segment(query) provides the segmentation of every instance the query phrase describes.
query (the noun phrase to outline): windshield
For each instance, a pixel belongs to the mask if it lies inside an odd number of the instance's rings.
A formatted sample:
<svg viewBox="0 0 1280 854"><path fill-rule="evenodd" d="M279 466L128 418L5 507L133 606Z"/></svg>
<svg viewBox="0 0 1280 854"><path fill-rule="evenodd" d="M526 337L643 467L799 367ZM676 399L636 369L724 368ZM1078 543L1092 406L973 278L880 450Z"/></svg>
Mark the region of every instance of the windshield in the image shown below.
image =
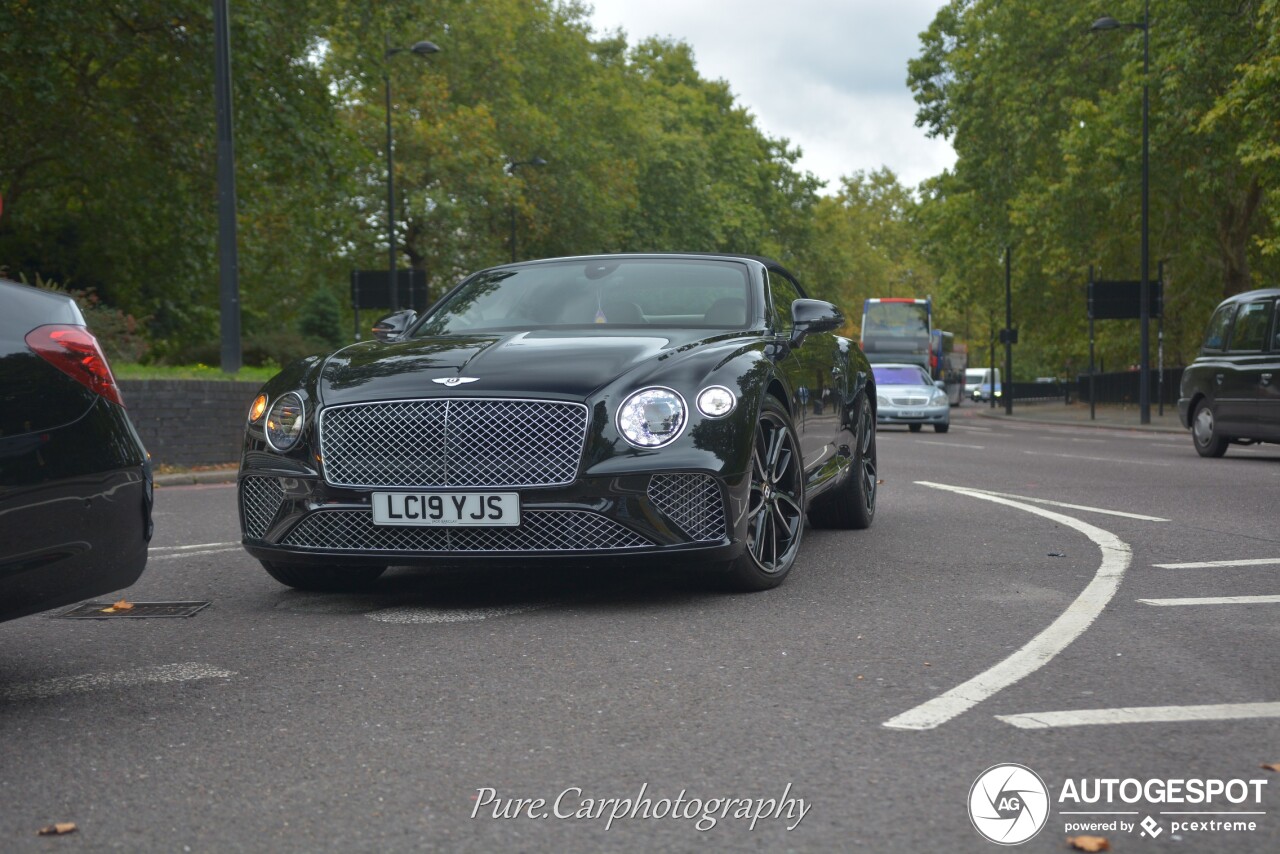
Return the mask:
<svg viewBox="0 0 1280 854"><path fill-rule="evenodd" d="M932 381L922 369L911 366L873 366L872 370L878 385L932 385Z"/></svg>
<svg viewBox="0 0 1280 854"><path fill-rule="evenodd" d="M605 259L567 261L493 270L474 276L432 312L414 333L414 337L480 332L574 327L578 328L651 326L728 329L746 328L750 315L749 267L738 262L683 259Z"/></svg>

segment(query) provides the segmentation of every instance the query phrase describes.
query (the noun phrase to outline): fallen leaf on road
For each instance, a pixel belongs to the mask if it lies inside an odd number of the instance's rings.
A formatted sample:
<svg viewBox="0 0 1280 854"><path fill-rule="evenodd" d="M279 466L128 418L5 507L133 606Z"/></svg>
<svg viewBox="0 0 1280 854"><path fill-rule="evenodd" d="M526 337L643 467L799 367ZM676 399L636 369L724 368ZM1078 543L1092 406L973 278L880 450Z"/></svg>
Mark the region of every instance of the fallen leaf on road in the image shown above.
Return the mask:
<svg viewBox="0 0 1280 854"><path fill-rule="evenodd" d="M38 835L46 836L67 834L77 832L78 828L75 822L60 822L42 828L38 831Z"/></svg>
<svg viewBox="0 0 1280 854"><path fill-rule="evenodd" d="M1067 837L1066 843L1074 849L1089 852L1093 852L1110 851L1110 846L1108 841L1105 837L1093 836L1078 836L1076 837Z"/></svg>
<svg viewBox="0 0 1280 854"><path fill-rule="evenodd" d="M102 613L115 613L121 611L125 611L133 609L134 605L126 600L125 599L121 599L107 608L101 610Z"/></svg>
<svg viewBox="0 0 1280 854"><path fill-rule="evenodd" d="M1267 763L1260 766L1262 769L1274 772L1280 772L1280 762L1276 763Z"/></svg>

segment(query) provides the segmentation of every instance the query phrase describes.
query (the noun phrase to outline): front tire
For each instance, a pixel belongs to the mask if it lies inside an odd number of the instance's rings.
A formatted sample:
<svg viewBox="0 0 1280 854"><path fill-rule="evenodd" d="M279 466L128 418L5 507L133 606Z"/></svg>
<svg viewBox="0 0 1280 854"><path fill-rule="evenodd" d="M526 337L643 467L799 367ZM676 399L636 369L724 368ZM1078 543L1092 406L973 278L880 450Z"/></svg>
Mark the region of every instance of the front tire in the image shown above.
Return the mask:
<svg viewBox="0 0 1280 854"><path fill-rule="evenodd" d="M921 431L923 425L918 423L912 423L908 425L909 431L913 433L917 433Z"/></svg>
<svg viewBox="0 0 1280 854"><path fill-rule="evenodd" d="M1219 435L1216 429L1216 422L1212 408L1207 401L1202 399L1197 404L1193 414L1191 431L1194 445L1200 456L1216 458L1221 457L1225 454L1229 442L1229 438Z"/></svg>
<svg viewBox="0 0 1280 854"><path fill-rule="evenodd" d="M267 573L281 584L301 590L327 592L353 592L369 589L388 567L308 565L273 563L263 560L261 564Z"/></svg>
<svg viewBox="0 0 1280 854"><path fill-rule="evenodd" d="M935 424L934 429L935 433L944 434L949 431L949 422L947 423Z"/></svg>
<svg viewBox="0 0 1280 854"><path fill-rule="evenodd" d="M799 440L786 410L773 396L766 396L757 420L752 446L750 491L747 514L746 548L743 554L729 563L724 581L729 589L750 593L779 586L790 571L797 557L804 528L804 475Z"/></svg>
<svg viewBox="0 0 1280 854"><path fill-rule="evenodd" d="M816 527L839 529L864 529L871 526L875 513L878 478L876 440L876 423L868 401L864 396L859 402L854 431L855 453L842 483L809 510L809 519Z"/></svg>

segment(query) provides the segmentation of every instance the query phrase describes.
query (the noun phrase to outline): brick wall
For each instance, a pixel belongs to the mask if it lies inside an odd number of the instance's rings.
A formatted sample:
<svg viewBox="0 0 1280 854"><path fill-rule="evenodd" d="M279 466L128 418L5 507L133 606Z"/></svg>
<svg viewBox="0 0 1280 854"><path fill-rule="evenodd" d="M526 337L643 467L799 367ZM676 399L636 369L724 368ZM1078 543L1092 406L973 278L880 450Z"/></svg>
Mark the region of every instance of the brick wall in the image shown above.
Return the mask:
<svg viewBox="0 0 1280 854"><path fill-rule="evenodd" d="M248 409L261 384L255 382L239 382L164 380L123 380L119 383L128 412L155 464L186 467L211 465L238 464Z"/></svg>

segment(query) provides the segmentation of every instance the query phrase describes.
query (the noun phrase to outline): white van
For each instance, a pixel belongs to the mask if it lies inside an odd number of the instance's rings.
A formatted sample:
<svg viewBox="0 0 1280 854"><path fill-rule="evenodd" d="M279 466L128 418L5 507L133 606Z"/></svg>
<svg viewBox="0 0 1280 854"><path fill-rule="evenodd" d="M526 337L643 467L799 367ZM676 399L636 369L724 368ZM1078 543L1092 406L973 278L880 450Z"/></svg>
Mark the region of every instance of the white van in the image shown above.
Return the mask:
<svg viewBox="0 0 1280 854"><path fill-rule="evenodd" d="M992 368L970 368L965 371L964 397L973 400L990 401L992 393ZM997 398L1001 397L1002 389L1000 373L999 369L994 369L994 393Z"/></svg>

